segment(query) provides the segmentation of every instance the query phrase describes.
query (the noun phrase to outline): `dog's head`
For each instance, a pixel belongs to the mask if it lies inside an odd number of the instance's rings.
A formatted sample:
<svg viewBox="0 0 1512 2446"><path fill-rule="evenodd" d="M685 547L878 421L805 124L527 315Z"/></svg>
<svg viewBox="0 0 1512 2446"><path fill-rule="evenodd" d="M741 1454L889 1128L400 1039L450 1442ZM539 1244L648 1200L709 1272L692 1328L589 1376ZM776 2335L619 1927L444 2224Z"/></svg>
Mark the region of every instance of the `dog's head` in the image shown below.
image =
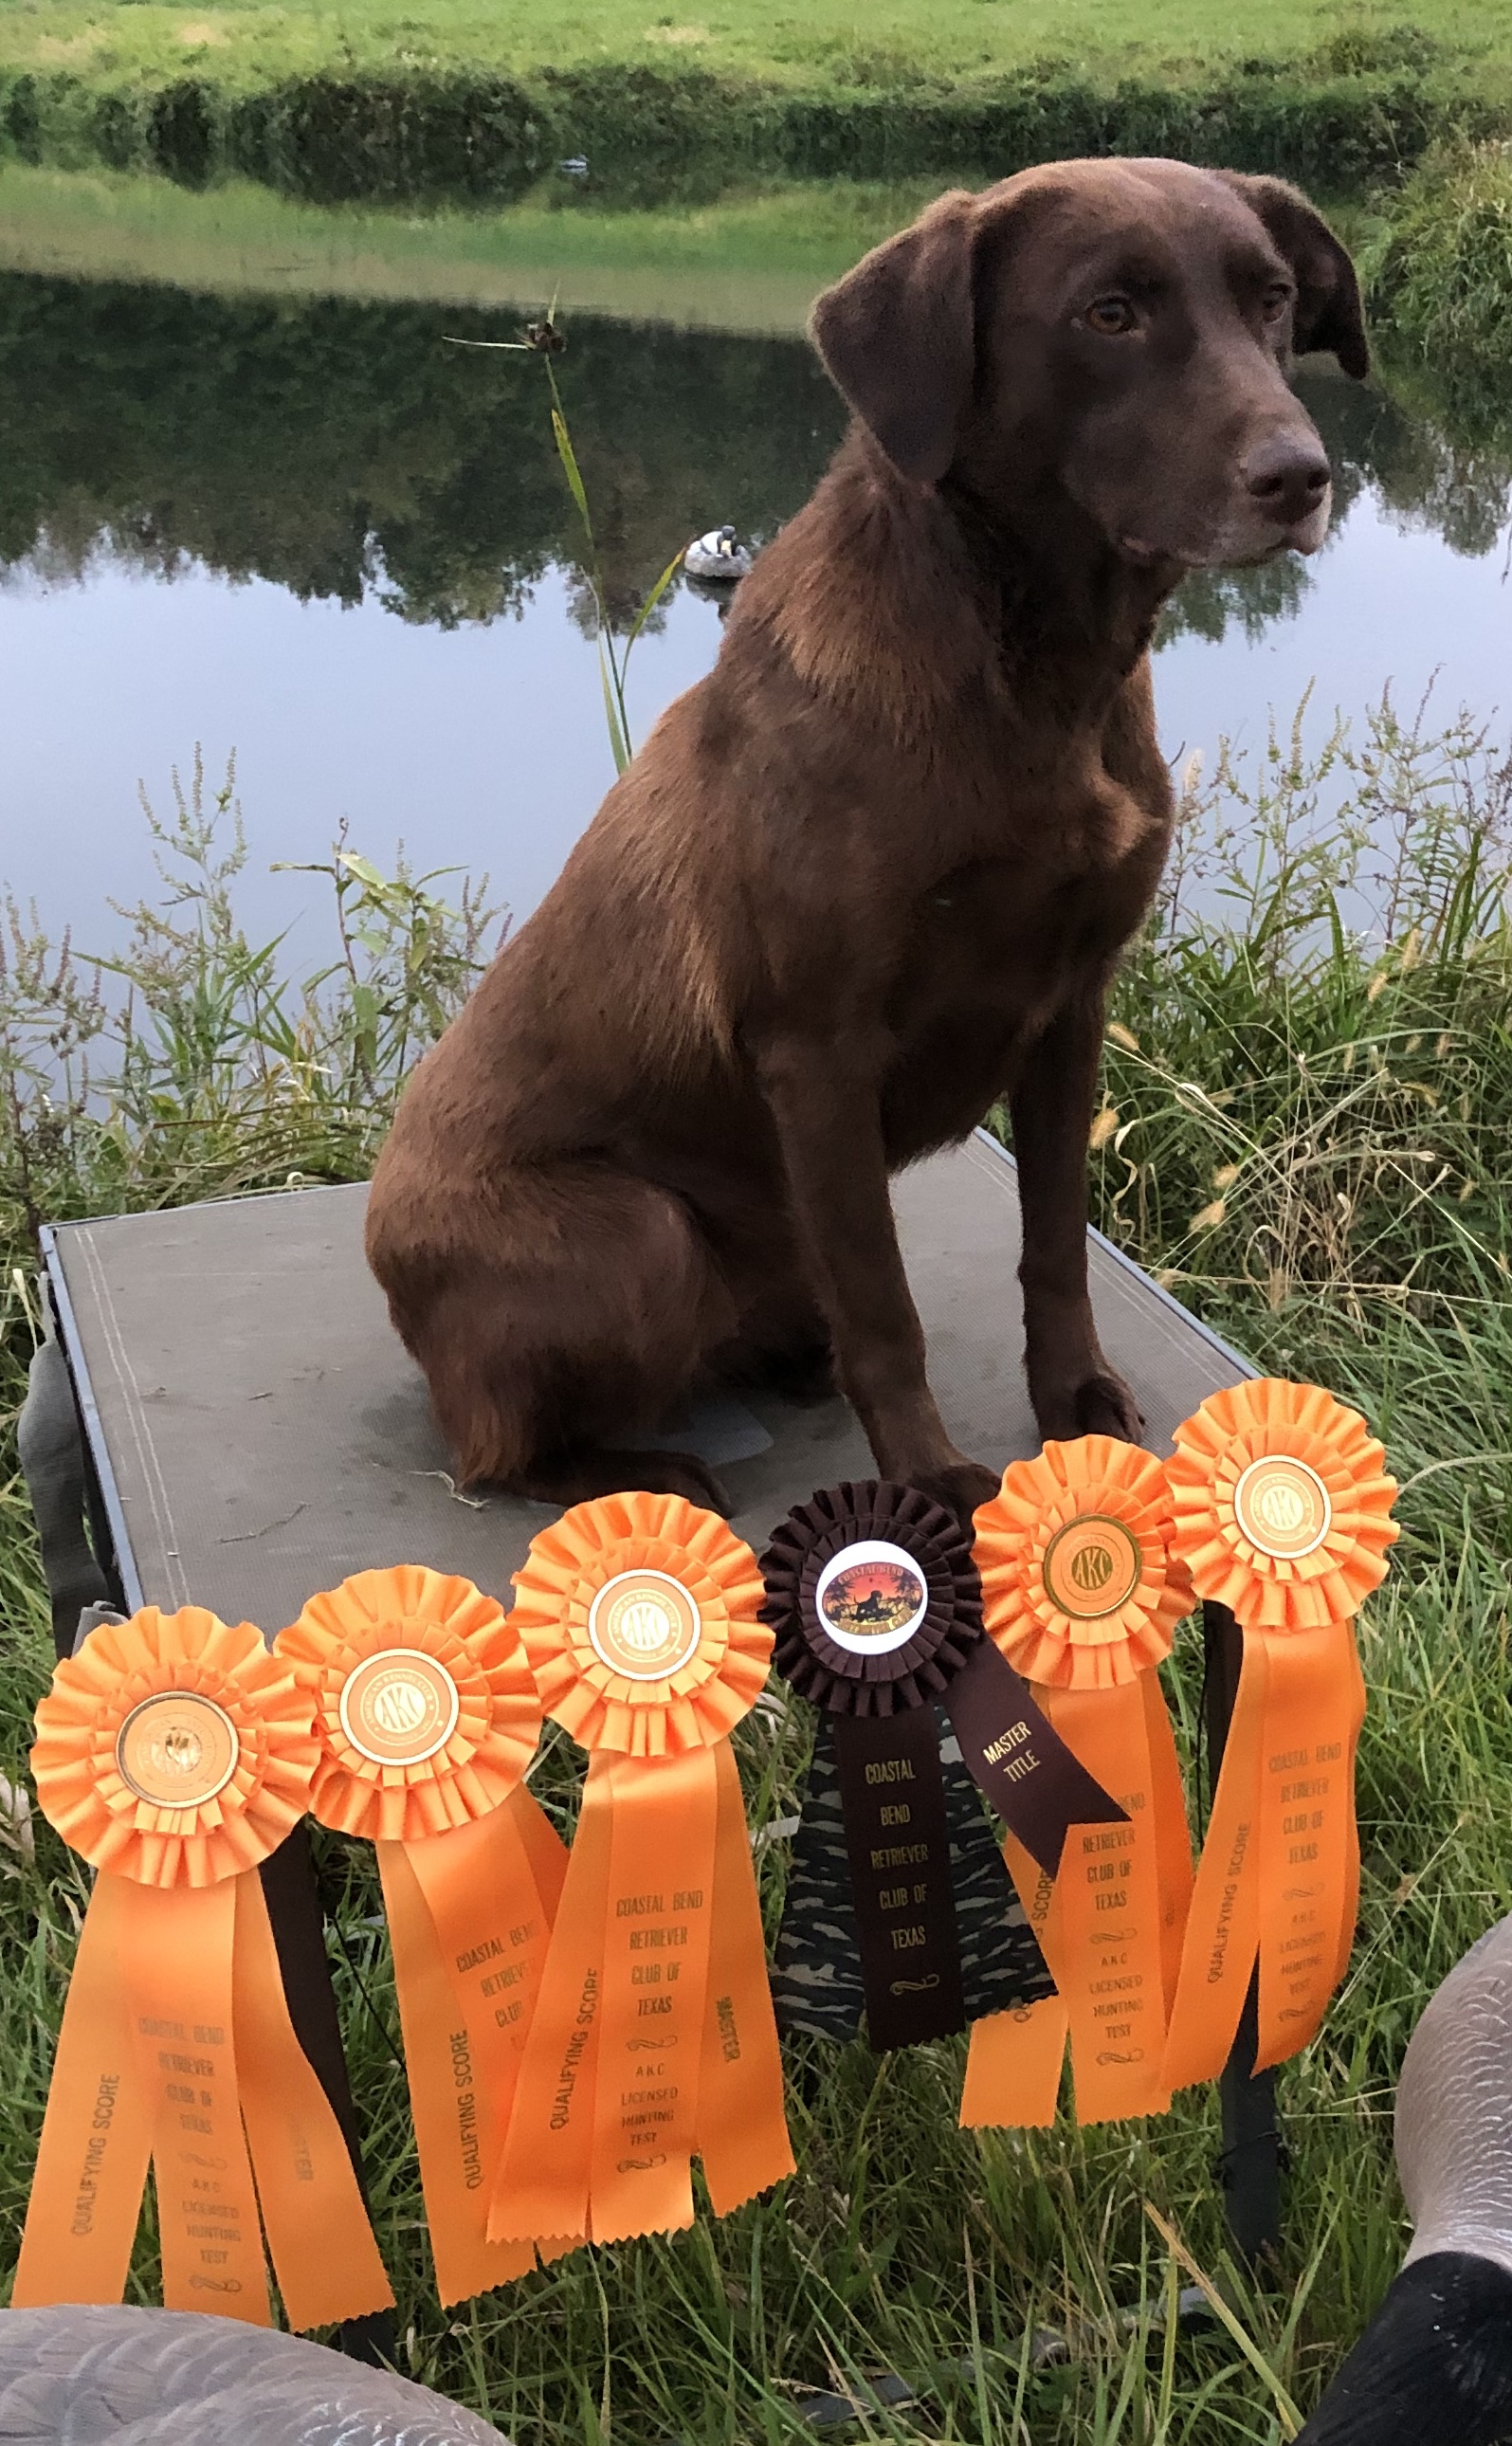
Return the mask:
<svg viewBox="0 0 1512 2446"><path fill-rule="evenodd" d="M817 300L811 329L832 379L901 474L926 485L948 480L1008 527L1075 505L1127 561L1169 568L1257 561L1288 548L1313 552L1326 534L1331 496L1329 464L1316 431L1285 379L1294 354L1327 349L1356 379L1370 367L1357 284L1347 253L1302 197L1281 181L1158 160L1082 160L1028 171L977 196L947 194Z"/></svg>

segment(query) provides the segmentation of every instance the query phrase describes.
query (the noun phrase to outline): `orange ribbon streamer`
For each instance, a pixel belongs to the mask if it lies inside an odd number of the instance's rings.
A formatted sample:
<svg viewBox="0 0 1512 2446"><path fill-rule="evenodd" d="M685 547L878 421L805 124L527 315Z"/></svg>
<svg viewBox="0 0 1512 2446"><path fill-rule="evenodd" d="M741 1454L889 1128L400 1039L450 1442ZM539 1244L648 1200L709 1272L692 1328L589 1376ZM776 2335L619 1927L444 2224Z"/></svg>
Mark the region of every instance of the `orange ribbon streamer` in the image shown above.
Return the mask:
<svg viewBox="0 0 1512 2446"><path fill-rule="evenodd" d="M321 1750L309 1806L322 1823L375 1843L387 1919L421 2182L440 2301L447 2306L517 2277L576 2238L576 2229L542 2226L512 2238L488 2238L488 2203L540 1987L550 1933L566 1873L567 1851L521 1779L538 1745L541 1698L518 1637L497 1604L466 1580L407 1565L356 1575L311 1601L276 1645L312 1703Z"/></svg>
<svg viewBox="0 0 1512 2446"><path fill-rule="evenodd" d="M1004 1855L1056 1985L1057 1995L974 2024L961 2117L962 2125L1046 2126L1054 2121L1066 2041L1071 2041L1076 2116L1082 2123L1167 2111L1170 2102L1162 2060L1193 1873L1179 1764L1157 1670L1192 1599L1185 1571L1171 1555L1171 1500L1162 1465L1148 1454L1102 1436L1046 1445L1039 1458L1011 1466L999 1496L976 1515L976 1554L982 1580L985 1627L1010 1663L1034 1683L1040 1707L1077 1759L1126 1811L1127 1824L1073 1827L1054 1882L1010 1834Z"/></svg>
<svg viewBox="0 0 1512 2446"><path fill-rule="evenodd" d="M589 1751L582 1810L493 2201L489 2232L504 2237L551 2230L606 2242L692 2224L691 2157L700 2154L715 2211L721 2214L794 2170L782 2104L781 2070L738 1774L727 1737L765 1684L774 1636L758 1620L764 1590L755 1558L718 1517L675 1497L625 1494L576 1507L535 1539L517 1580L515 1613L549 1713Z"/></svg>
<svg viewBox="0 0 1512 2446"><path fill-rule="evenodd" d="M252 1625L231 1628L192 1607L169 1617L148 1608L124 1624L101 1626L57 1671L40 1708L32 1759L41 1807L67 1842L99 1869L65 2011L12 2299L15 2307L122 2299L150 2156L157 2192L165 2305L271 2324L263 2234L291 2326L318 2326L393 2305L342 2132L290 2023L257 1870L303 1815L316 1757L308 1706Z"/></svg>
<svg viewBox="0 0 1512 2446"><path fill-rule="evenodd" d="M1386 1575L1386 1550L1399 1533L1390 1515L1396 1490L1362 1418L1318 1388L1262 1379L1214 1395L1177 1432L1177 1453L1167 1466L1176 1514L1174 1543L1202 1598L1229 1607L1244 1630L1241 1678L1188 1920L1166 2061L1172 2089L1219 2076L1233 2046L1252 1972L1259 1959L1259 2071L1287 2060L1315 2038L1349 1959L1358 1898L1359 1856L1353 1797L1354 1760L1366 1699L1352 1624L1362 1601Z"/></svg>

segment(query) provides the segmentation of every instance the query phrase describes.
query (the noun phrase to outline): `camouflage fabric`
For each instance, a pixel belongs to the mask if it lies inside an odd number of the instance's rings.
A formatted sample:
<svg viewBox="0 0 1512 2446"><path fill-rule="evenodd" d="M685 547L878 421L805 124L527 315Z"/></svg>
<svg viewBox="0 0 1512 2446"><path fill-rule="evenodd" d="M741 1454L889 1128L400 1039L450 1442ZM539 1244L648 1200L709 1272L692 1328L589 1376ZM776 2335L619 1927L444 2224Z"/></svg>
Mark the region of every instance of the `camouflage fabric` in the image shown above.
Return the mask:
<svg viewBox="0 0 1512 2446"><path fill-rule="evenodd" d="M848 2041L856 2036L864 2017L864 1997L843 1826L838 1772L827 1722L819 1719L798 1831L793 1837L783 1917L777 1940L772 1987L779 2029ZM1054 1994L1054 1985L1007 1872L978 1789L963 1763L956 1737L936 1709L967 2019L974 2020Z"/></svg>

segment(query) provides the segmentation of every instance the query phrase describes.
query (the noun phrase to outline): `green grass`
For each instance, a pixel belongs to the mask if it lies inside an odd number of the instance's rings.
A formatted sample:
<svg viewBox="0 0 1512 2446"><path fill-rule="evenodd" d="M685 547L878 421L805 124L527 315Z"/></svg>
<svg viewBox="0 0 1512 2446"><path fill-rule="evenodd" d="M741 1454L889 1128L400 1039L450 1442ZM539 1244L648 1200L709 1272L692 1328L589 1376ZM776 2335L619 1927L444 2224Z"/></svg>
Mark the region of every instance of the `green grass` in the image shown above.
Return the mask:
<svg viewBox="0 0 1512 2446"><path fill-rule="evenodd" d="M1452 384L1463 393L1486 385L1493 394L1505 384L1507 318L1512 307L1512 146L1503 142L1446 147L1430 156L1410 178L1364 258L1372 311L1398 349L1417 365L1448 369Z"/></svg>
<svg viewBox="0 0 1512 2446"><path fill-rule="evenodd" d="M789 86L892 85L907 72L944 81L983 77L1054 55L1112 74L1146 65L1179 79L1210 62L1306 52L1333 41L1343 59L1413 23L1448 47L1512 60L1512 7L1507 0L1433 0L1431 7L1361 8L1341 14L1330 0L1278 0L1265 13L1263 45L1250 23L1207 0L940 0L925 11L913 0L875 0L862 12L851 0L814 0L772 10L748 4L664 8L655 0L514 0L497 9L456 0L406 0L402 9L370 0L345 0L345 5L154 5L151 0L5 0L0 9L0 65L47 72L65 66L97 76L159 84L192 70L242 91L290 75L399 69L432 71L463 63L519 76L546 67L686 60L712 70Z"/></svg>
<svg viewBox="0 0 1512 2446"><path fill-rule="evenodd" d="M1395 2271L1403 2227L1390 2154L1391 2091L1406 2037L1431 1986L1512 1898L1505 1820L1512 1742L1507 1699L1512 1513L1511 1370L1512 934L1506 922L1509 774L1463 726L1439 736L1400 726L1387 706L1361 737L1310 761L1286 732L1250 765L1188 778L1187 821L1163 914L1122 979L1093 1162L1103 1225L1265 1365L1329 1383L1381 1427L1402 1486L1403 1543L1361 1633L1372 1703L1359 1766L1365 1864L1359 1944L1322 2038L1280 2081L1291 2164L1284 2252L1275 2286L1256 2291L1229 2263L1213 2179L1216 2101L1199 2093L1148 2125L973 2136L958 2131L959 2041L885 2060L808 2041L790 2054L790 2102L800 2173L780 2198L674 2239L586 2253L445 2319L431 2293L373 1878L359 1846L324 1851L343 1998L384 2248L399 2284L402 2366L479 2407L526 2446L559 2440L796 2441L802 2389L901 2369L922 2391L917 2411L871 2410L867 2435L1002 2446L1251 2446L1292 2435ZM462 994L497 925L477 898L448 913L439 880L387 883L348 855L334 861L341 922L326 976L291 983L237 925L229 791L218 810L196 784L162 828L166 886L101 993L74 955L12 929L0 982L0 1232L4 1237L0 1410L13 1416L34 1324L29 1228L40 1218L364 1174L403 1070ZM10 2111L0 2145L0 2251L13 2253L84 1881L45 1824L30 1854L0 1810L0 2056ZM47 1667L46 1618L25 1501L10 1458L0 1463L0 1776L23 1780L30 1708ZM776 1697L739 1737L755 1823L794 1808L805 1741L801 1710ZM1156 2210L1231 2304L1254 2359L1221 2329L1181 2335L1164 2317L1185 2277L1146 2210ZM1199 1660L1185 1632L1169 1689L1189 1734ZM559 1740L539 1776L548 1803L569 1814L574 1777ZM783 1845L759 1854L768 1916L779 1908ZM153 2298L152 2235L143 2234L133 2291ZM1063 2340L1055 2361L1030 2348L1043 2328Z"/></svg>
<svg viewBox="0 0 1512 2446"><path fill-rule="evenodd" d="M1365 6L1340 16L1322 0L1287 0L1266 11L1263 30L1204 0L950 0L924 11L912 0L881 0L863 14L837 0L775 14L745 6L680 13L612 0L562 11L538 0L494 11L420 1L404 16L378 7L171 9L136 0L57 6L57 0L0 0L0 139L26 160L158 167L189 186L238 172L315 199L419 196L516 197L566 154L584 152L601 187L637 203L689 190L705 198L752 174L880 176L1002 172L1042 157L1087 151L1167 151L1257 169L1286 168L1346 192L1413 159L1447 131L1495 132L1512 112L1512 4L1500 0L1412 11Z"/></svg>

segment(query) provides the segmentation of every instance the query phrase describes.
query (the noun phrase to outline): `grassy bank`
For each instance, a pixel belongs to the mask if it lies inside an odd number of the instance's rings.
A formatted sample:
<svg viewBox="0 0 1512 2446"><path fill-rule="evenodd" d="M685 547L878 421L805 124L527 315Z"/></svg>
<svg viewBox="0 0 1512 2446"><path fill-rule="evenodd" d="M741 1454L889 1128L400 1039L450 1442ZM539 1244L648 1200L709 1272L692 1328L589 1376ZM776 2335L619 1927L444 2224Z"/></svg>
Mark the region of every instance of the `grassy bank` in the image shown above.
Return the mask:
<svg viewBox="0 0 1512 2446"><path fill-rule="evenodd" d="M1151 2125L970 2138L955 2128L959 2043L878 2061L861 2048L795 2050L791 2107L801 2172L782 2199L674 2240L586 2254L444 2320L432 2298L372 1886L363 1855L327 1851L344 1999L409 2368L488 2412L524 2446L555 2437L796 2441L802 2389L900 2368L923 2390L920 2412L873 2411L870 2435L1009 2446L1244 2446L1291 2436L1395 2269L1401 2215L1388 2152L1391 2088L1409 2028L1432 1983L1512 1898L1503 1829L1512 1734L1505 1700L1512 1458L1503 1390L1511 1364L1512 936L1506 920L1509 774L1469 735L1404 732L1387 709L1365 735L1310 762L1285 733L1249 765L1188 779L1189 823L1159 925L1127 968L1092 1143L1102 1223L1264 1364L1329 1383L1382 1427L1404 1489L1397 1564L1362 1633L1372 1703L1360 1762L1365 1866L1360 1935L1347 1987L1319 2042L1282 2078L1291 2166L1286 2249L1278 2287L1256 2295L1227 2265L1213 2181L1215 2102L1195 2096ZM142 914L129 958L129 1016L60 950L11 932L0 979L0 1273L6 1306L0 1409L13 1416L33 1326L28 1226L37 1218L364 1174L402 1071L463 992L498 923L476 904L448 916L431 885L386 886L361 867L339 866L344 921L331 973L301 988L237 927L234 884L191 799L162 844L189 893ZM31 1851L0 1816L0 2051L13 2110L0 2150L0 2252L12 2253L83 1884L46 1826ZM28 1517L8 1446L0 1471L0 1775L18 1779L47 1643ZM796 1710L775 1706L746 1727L742 1758L756 1820L793 1809L806 1738ZM1235 2305L1253 2360L1221 2329L1181 2337L1162 2320L1184 2278L1145 2211L1155 2207ZM1188 1634L1170 1688L1189 1728L1197 1684ZM778 1906L784 1846L759 1853L768 1910ZM544 1778L550 1803L568 1809L572 1778L560 1752ZM1064 2341L1051 2358L1026 2340L1050 2327ZM150 2236L136 2279L151 2294Z"/></svg>
<svg viewBox="0 0 1512 2446"><path fill-rule="evenodd" d="M1207 1L1001 5L1001 0L948 0L925 12L902 0L856 12L833 0L782 17L735 4L700 16L653 13L625 0L601 0L560 15L538 0L494 14L431 0L399 19L370 3L342 9L216 7L195 15L140 0L80 6L4 0L0 8L0 139L23 160L155 169L194 187L234 174L307 198L519 198L566 158L582 155L600 192L632 201L713 195L751 176L890 178L1001 173L1047 156L1114 151L1162 153L1291 174L1339 194L1395 172L1450 131L1485 134L1512 122L1512 7L1437 6L1428 27L1391 10L1363 9L1341 20L1320 0L1292 0L1267 12L1263 43Z"/></svg>
<svg viewBox="0 0 1512 2446"><path fill-rule="evenodd" d="M873 0L861 18L850 0L807 0L762 9L744 0L663 9L639 0L517 0L502 10L470 0L407 0L401 12L383 0L315 0L293 10L273 0L217 0L194 10L154 0L5 0L0 9L0 62L41 70L66 60L124 79L160 83L189 65L241 91L284 76L330 70L434 69L461 61L521 76L544 66L653 65L663 53L682 53L715 73L749 76L787 86L878 85L910 68L939 84L1027 64L1053 53L1120 71L1143 65L1236 60L1256 50L1253 35L1211 0L939 0L925 11L913 0ZM1510 0L1434 0L1428 10L1402 4L1337 9L1328 0L1276 0L1265 15L1271 49L1291 57L1326 47L1334 65L1346 68L1418 57L1433 40L1452 48L1512 47Z"/></svg>

